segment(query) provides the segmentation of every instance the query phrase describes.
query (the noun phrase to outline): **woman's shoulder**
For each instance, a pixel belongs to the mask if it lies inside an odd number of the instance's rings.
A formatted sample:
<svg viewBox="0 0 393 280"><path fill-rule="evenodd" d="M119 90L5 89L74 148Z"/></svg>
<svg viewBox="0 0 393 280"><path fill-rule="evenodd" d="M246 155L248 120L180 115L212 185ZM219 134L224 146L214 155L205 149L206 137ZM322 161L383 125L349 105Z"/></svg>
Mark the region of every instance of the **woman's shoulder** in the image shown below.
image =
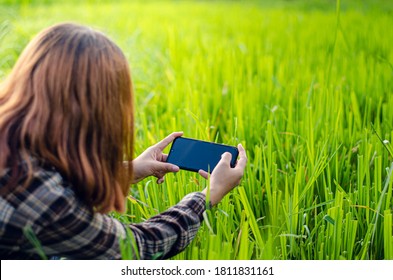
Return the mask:
<svg viewBox="0 0 393 280"><path fill-rule="evenodd" d="M53 166L31 156L28 161L24 160L19 163L17 172L19 176L17 181L10 190L10 194L16 194L20 192L34 193L36 195L44 195L45 197L52 193L54 194L73 193L72 187L64 178L58 170ZM7 169L0 176L1 180L0 185L6 185L11 177L11 170ZM30 169L30 175L28 173Z"/></svg>
<svg viewBox="0 0 393 280"><path fill-rule="evenodd" d="M17 217L22 223L30 221L34 221L40 224L44 224L50 222L76 202L77 198L72 187L55 168L41 162L35 158L31 158L30 162L22 161L19 165L20 178L17 183L13 185L11 189L5 194L1 198L3 206L7 205L6 209L8 209L10 216ZM6 181L10 178L10 170L6 170L0 177L0 188L9 182ZM24 170L26 170L28 164L33 167L31 177L24 174ZM26 220L22 222L24 216Z"/></svg>

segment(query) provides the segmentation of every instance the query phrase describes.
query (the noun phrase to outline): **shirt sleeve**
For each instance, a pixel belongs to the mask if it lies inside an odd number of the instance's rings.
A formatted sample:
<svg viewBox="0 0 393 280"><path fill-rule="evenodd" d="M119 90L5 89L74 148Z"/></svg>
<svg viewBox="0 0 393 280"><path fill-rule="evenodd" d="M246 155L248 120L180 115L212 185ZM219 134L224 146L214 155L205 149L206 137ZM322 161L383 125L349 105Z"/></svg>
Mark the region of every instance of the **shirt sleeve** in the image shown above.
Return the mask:
<svg viewBox="0 0 393 280"><path fill-rule="evenodd" d="M177 205L143 223L130 225L134 237L139 250L139 257L142 259L165 259L175 255L182 251L194 238L199 228L202 219L202 215L205 209L205 195L201 193L192 193L183 198Z"/></svg>
<svg viewBox="0 0 393 280"><path fill-rule="evenodd" d="M205 198L204 194L197 192L186 196L177 204L166 211L151 218L145 222L137 224L126 225L111 217L90 211L82 202L65 200L68 204L65 212L57 214L56 221L42 228L37 238L42 241L42 247L45 253L50 256L62 256L73 259L121 259L119 240L126 238L126 229L130 228L137 247L136 255L141 259L168 258L182 251L192 240L195 236L202 220L202 214L205 209Z"/></svg>

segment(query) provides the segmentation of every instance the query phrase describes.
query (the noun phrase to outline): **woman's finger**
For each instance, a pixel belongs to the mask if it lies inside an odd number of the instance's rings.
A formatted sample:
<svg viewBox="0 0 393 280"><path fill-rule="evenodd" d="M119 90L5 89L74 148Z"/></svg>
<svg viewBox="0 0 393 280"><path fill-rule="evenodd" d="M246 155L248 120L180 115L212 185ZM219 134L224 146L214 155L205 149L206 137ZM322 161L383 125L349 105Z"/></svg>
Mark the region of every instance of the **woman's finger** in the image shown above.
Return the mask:
<svg viewBox="0 0 393 280"><path fill-rule="evenodd" d="M163 139L155 145L158 148L162 151L163 150L171 143L175 140L174 139L183 135L183 132L174 132L172 133Z"/></svg>
<svg viewBox="0 0 393 280"><path fill-rule="evenodd" d="M156 162L154 170L155 170L154 175L157 177L162 177L164 174L172 172L177 172L179 171L179 167L175 165L168 163L160 162Z"/></svg>
<svg viewBox="0 0 393 280"><path fill-rule="evenodd" d="M164 177L160 177L162 178L157 179L157 184L162 184L164 181Z"/></svg>
<svg viewBox="0 0 393 280"><path fill-rule="evenodd" d="M203 170L199 170L198 172L203 178L208 179L209 177L209 173Z"/></svg>
<svg viewBox="0 0 393 280"><path fill-rule="evenodd" d="M221 159L219 163L224 163L222 164L230 165L231 160L232 158L232 154L228 152L226 152L221 155Z"/></svg>

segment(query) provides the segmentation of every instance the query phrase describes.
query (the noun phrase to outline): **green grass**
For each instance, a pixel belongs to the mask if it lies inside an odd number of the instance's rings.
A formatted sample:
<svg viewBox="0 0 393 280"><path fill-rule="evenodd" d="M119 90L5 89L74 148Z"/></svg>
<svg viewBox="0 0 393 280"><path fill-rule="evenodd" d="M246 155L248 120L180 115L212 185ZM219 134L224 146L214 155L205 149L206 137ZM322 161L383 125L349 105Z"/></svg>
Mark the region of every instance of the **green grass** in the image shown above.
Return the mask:
<svg viewBox="0 0 393 280"><path fill-rule="evenodd" d="M23 5L10 1L0 7L0 77L5 77L26 44L39 30L53 23L67 20L88 24L105 32L121 46L130 62L136 94L136 154L173 131L184 130L185 136L234 145L240 142L246 147L249 160L244 178L240 186L233 191L215 208L205 213L205 221L195 239L185 251L173 259L393 259L392 212L392 155L388 152L393 136L393 63L393 4L389 1L303 1L147 1L121 2L91 1L86 4L62 4L51 1L41 4L37 1L25 1ZM141 222L173 205L189 192L201 190L207 183L197 175L182 171L175 175L169 174L164 185L156 185L155 180L147 179L130 190L134 198L129 200L127 215L115 215L124 222Z"/></svg>

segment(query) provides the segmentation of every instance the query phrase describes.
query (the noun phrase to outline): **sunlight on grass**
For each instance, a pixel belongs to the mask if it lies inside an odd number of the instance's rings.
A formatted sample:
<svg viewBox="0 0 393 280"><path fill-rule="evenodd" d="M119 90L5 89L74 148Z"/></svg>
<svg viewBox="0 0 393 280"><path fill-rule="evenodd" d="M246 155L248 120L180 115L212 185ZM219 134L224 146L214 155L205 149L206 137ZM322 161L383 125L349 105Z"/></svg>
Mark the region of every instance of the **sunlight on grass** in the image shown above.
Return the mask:
<svg viewBox="0 0 393 280"><path fill-rule="evenodd" d="M0 78L6 77L25 44L42 28L59 21L76 21L102 30L120 45L130 62L135 90L136 128L136 154L173 131L184 131L185 136L234 145L241 142L246 148L249 159L245 176L240 186L233 191L216 207L205 212L205 221L196 238L186 250L173 258L184 259L393 259L392 214L392 156L388 153L393 136L393 31L392 3L369 0L358 6L356 1L344 1L338 6L332 1L267 1L263 5L256 1L243 2L227 1L149 1L89 2L77 5L62 3L23 5L5 5L0 8ZM127 215L114 215L124 222L141 222L175 204L187 193L201 190L208 184L199 175L183 171L175 175L168 174L164 185L157 185L154 178L146 179L131 189ZM125 248L126 255L130 257L133 252Z"/></svg>

